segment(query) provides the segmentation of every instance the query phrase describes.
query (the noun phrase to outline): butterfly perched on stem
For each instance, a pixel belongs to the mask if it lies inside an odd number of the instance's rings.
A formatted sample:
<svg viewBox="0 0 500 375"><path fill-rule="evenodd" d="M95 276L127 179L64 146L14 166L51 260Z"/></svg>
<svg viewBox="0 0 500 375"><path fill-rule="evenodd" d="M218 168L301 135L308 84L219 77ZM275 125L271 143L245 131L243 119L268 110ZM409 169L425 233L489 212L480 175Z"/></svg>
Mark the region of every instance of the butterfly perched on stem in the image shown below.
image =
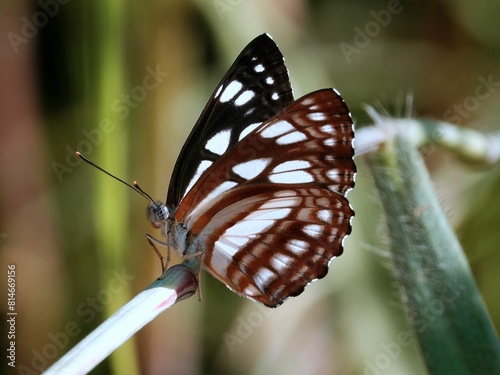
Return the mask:
<svg viewBox="0 0 500 375"><path fill-rule="evenodd" d="M154 202L148 206L148 216L154 226L162 229L167 242L151 241L175 249L182 258L199 257L200 264L235 293L271 307L279 306L286 298L300 294L309 283L326 275L331 260L343 252L343 242L351 230L351 218L355 215L345 196L354 185L356 167L353 160L353 126L349 111L341 96L333 89L323 89L306 95L295 101L282 54L270 36L264 34L251 41L241 52L212 95L184 145L174 168L168 191L166 203Z"/></svg>

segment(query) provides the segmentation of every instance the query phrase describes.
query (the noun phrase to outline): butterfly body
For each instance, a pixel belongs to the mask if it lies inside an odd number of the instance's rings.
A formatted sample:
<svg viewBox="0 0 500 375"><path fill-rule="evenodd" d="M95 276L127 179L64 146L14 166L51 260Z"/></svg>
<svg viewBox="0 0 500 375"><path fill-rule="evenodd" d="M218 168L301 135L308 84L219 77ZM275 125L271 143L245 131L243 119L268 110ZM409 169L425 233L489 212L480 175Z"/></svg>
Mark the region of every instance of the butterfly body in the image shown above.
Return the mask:
<svg viewBox="0 0 500 375"><path fill-rule="evenodd" d="M202 264L210 273L238 294L272 307L278 306L289 297L299 295L311 281L326 276L330 260L342 253L344 240L351 231L351 219L355 215L346 198L347 192L353 187L356 170L352 143L354 136L349 110L338 93L332 89L319 90L294 101L283 58L276 45L265 33L252 41L242 52L214 92L183 148L173 173L166 204L154 203L149 206L148 215L154 226L161 227L169 243L181 257L199 256Z"/></svg>

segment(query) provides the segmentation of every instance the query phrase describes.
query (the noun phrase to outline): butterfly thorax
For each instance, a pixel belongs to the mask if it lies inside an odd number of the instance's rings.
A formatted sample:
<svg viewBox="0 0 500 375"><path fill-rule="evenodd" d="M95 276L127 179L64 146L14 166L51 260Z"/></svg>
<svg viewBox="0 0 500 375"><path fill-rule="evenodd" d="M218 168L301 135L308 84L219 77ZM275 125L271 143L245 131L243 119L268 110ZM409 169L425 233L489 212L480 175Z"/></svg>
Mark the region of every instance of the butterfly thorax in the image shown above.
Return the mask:
<svg viewBox="0 0 500 375"><path fill-rule="evenodd" d="M168 241L175 250L179 257L186 259L190 258L194 255L200 254L200 252L197 240L197 235L193 234L185 227L183 223L178 222L173 219L168 219L165 225L164 229L165 231L164 235L168 237Z"/></svg>
<svg viewBox="0 0 500 375"><path fill-rule="evenodd" d="M163 236L168 238L169 246L173 247L180 257L184 257L191 254L198 252L196 244L193 237L183 223L180 223L175 220L172 212L163 202L158 201L156 202L151 202L147 209L147 215L153 227L160 228Z"/></svg>

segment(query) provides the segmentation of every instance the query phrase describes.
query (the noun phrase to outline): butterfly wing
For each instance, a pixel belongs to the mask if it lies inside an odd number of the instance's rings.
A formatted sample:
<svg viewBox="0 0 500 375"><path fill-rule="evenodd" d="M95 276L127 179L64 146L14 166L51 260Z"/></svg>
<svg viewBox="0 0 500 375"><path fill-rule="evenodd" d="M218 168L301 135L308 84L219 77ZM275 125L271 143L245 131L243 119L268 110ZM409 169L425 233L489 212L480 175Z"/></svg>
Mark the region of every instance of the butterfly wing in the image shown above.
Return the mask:
<svg viewBox="0 0 500 375"><path fill-rule="evenodd" d="M167 196L167 206L171 209L175 209L186 193L206 170L232 146L253 129L289 105L293 100L292 91L283 57L277 46L268 34L263 34L252 41L242 51L221 81L212 95L184 145L180 153L171 178Z"/></svg>
<svg viewBox="0 0 500 375"><path fill-rule="evenodd" d="M310 281L326 276L331 258L342 254L344 238L351 232L351 219L354 214L345 196L354 185L355 172L352 122L347 106L335 90L321 90L303 97L264 123L235 145L206 170L186 195L174 216L176 221L181 223L194 235L197 248L204 251L203 265L216 277L237 293L272 307L279 305L288 297L300 294Z"/></svg>

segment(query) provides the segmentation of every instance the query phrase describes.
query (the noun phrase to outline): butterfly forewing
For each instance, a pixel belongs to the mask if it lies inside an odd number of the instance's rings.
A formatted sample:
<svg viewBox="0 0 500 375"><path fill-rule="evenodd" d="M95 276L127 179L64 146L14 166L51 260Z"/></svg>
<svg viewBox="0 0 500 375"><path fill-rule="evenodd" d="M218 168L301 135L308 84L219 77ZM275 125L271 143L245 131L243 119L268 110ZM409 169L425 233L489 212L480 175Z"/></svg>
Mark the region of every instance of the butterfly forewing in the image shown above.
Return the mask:
<svg viewBox="0 0 500 375"><path fill-rule="evenodd" d="M270 306L278 306L288 297L298 295L311 280L325 276L332 258L341 254L343 241L351 230L351 218L354 214L345 196L353 186L356 169L353 159L354 152L352 144L354 136L350 114L342 98L333 90L321 90L303 97L263 123L245 137L233 145L205 171L187 193L175 215L175 220L182 223L195 237L196 248L203 249L203 263L210 272L237 293Z"/></svg>
<svg viewBox="0 0 500 375"><path fill-rule="evenodd" d="M282 54L268 34L262 34L246 46L225 75L208 102L182 149L172 175L167 197L167 206L174 211L186 193L211 165L250 131L289 105L293 101L292 90Z"/></svg>

